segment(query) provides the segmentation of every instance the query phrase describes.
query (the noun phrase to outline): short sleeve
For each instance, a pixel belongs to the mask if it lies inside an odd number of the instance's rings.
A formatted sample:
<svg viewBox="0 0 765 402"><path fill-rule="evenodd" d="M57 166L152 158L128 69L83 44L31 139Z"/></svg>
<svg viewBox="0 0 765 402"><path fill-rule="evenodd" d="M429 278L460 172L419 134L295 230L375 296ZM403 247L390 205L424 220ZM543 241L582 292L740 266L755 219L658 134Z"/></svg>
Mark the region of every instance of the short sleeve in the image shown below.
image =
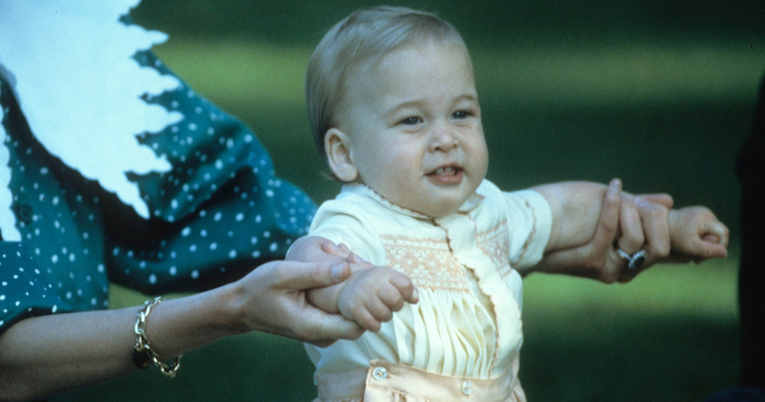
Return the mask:
<svg viewBox="0 0 765 402"><path fill-rule="evenodd" d="M22 243L0 241L0 334L6 330L15 323L23 319L35 316L72 311L71 307L61 300L50 284L52 281L46 272L40 269L27 248Z"/></svg>
<svg viewBox="0 0 765 402"><path fill-rule="evenodd" d="M537 264L542 258L551 233L552 223L552 215L550 207L545 198L537 192L532 190L523 190L515 192L503 193L504 201L507 209L510 232L510 244L509 257L511 266L517 270L522 271Z"/></svg>
<svg viewBox="0 0 765 402"><path fill-rule="evenodd" d="M370 263L379 264L385 259L385 254L379 239L379 235L370 228L374 227L369 223L361 220L365 200L355 196L355 203L342 198L325 202L319 208L310 229L310 235L323 237L337 244L345 244L351 251Z"/></svg>

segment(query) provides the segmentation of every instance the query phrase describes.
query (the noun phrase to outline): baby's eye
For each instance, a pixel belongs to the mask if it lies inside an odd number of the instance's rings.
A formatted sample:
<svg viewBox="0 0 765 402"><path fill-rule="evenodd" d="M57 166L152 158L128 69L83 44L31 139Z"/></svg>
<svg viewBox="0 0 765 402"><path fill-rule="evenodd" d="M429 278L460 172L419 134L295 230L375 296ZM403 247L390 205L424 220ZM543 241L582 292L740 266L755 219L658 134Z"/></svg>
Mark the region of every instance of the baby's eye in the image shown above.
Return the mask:
<svg viewBox="0 0 765 402"><path fill-rule="evenodd" d="M463 119L467 118L472 115L472 113L468 111L464 110L459 110L461 111L457 111L452 114L452 118L457 119Z"/></svg>
<svg viewBox="0 0 765 402"><path fill-rule="evenodd" d="M408 117L401 120L400 124L409 125L416 125L422 122L422 118L411 116L413 117Z"/></svg>

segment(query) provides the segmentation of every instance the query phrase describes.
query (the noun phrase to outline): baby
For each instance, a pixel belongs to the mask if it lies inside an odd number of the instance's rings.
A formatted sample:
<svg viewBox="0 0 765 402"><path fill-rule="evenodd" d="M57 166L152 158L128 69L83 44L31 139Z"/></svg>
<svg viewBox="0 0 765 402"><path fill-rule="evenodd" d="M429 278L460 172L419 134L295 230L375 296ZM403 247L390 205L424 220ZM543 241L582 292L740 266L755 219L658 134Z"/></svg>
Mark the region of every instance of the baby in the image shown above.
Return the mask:
<svg viewBox="0 0 765 402"><path fill-rule="evenodd" d="M329 30L313 54L306 73L306 96L315 140L335 177L345 183L338 197L321 205L309 233L347 247L375 267L355 272L345 283L310 292L308 301L327 311L338 311L371 331L354 341L339 341L326 348L305 345L317 369L316 379L320 401L451 401L469 398L476 401L526 401L518 379L518 358L522 340L520 270L536 265L546 252L587 244L597 222L607 191L618 191L618 182L609 187L592 183L565 183L506 194L486 179L488 156L471 61L464 42L454 27L433 15L404 8L382 7L355 12ZM724 256L728 230L711 215L689 210L671 210L668 225L673 247L685 255L700 256L697 244L713 242ZM405 273L417 288L413 296L396 281L396 274Z"/></svg>

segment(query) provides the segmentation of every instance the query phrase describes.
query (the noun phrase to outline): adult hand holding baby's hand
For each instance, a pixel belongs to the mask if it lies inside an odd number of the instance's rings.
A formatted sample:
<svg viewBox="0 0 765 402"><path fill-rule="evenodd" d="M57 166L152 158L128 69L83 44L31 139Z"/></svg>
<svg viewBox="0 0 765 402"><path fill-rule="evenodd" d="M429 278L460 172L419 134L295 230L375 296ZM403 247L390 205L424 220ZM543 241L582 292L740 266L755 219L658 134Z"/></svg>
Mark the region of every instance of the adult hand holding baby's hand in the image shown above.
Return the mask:
<svg viewBox="0 0 765 402"><path fill-rule="evenodd" d="M627 282L656 262L665 259L670 251L670 237L667 216L673 204L672 198L666 194L652 194L634 195L622 192L621 180L613 179L605 192L600 213L593 235L586 244L548 253L534 269L539 272L558 273L594 279L606 283ZM622 251L628 255L633 255L641 250L645 253L645 260L639 268L631 269L627 267L628 263L617 250Z"/></svg>
<svg viewBox="0 0 765 402"><path fill-rule="evenodd" d="M727 247L729 239L729 230L707 207L695 206L670 211L668 218L672 251L669 261L686 262L691 260L699 263L710 258L723 258L727 256Z"/></svg>
<svg viewBox="0 0 765 402"><path fill-rule="evenodd" d="M366 329L372 331L378 331L382 323L391 320L393 313L402 309L405 302L417 303L419 299L417 290L409 277L388 267L378 266L359 271L351 275L345 282L338 298L338 307L341 313L345 318L353 320Z"/></svg>

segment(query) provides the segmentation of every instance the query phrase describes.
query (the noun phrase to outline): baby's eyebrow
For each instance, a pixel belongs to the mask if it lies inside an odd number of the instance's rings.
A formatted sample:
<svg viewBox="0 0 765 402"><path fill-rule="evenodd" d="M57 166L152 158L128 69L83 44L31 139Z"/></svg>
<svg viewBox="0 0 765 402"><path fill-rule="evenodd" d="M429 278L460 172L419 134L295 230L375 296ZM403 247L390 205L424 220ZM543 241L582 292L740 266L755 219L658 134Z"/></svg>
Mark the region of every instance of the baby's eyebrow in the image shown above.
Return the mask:
<svg viewBox="0 0 765 402"><path fill-rule="evenodd" d="M421 106L423 100L413 100L399 103L388 109L384 114L386 116L390 116L404 109L415 109Z"/></svg>

